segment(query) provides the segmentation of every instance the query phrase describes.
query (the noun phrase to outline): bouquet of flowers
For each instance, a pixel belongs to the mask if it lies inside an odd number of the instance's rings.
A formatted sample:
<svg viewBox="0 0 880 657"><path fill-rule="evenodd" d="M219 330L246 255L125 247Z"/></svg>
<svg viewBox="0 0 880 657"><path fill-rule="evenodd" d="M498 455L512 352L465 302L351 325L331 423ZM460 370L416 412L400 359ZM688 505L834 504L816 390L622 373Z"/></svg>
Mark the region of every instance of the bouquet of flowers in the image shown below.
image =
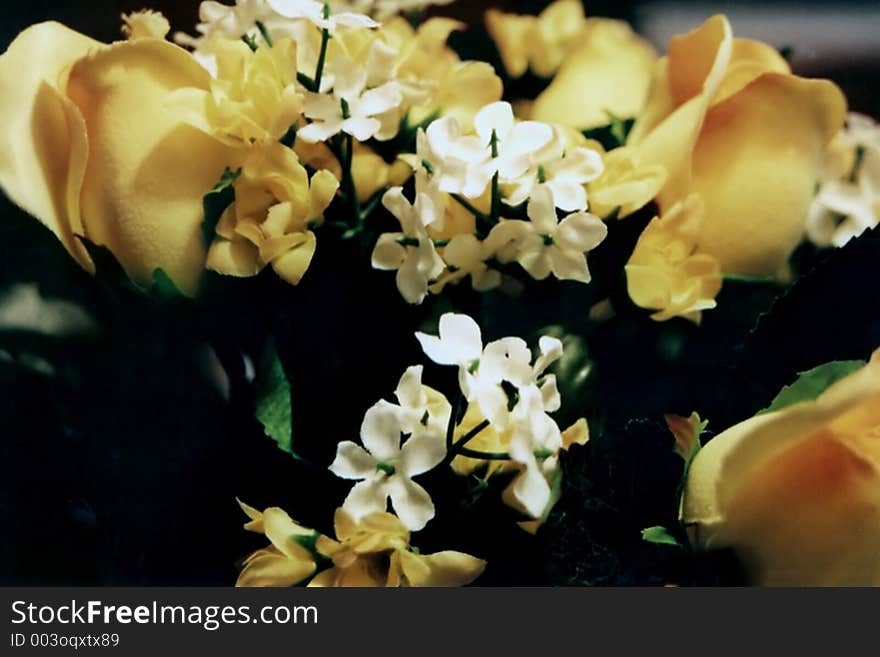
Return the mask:
<svg viewBox="0 0 880 657"><path fill-rule="evenodd" d="M210 552L216 563L234 565L239 586L455 586L469 584L880 584L880 351L880 259L880 126L852 112L834 82L795 76L784 54L768 44L736 36L720 14L672 39L663 55L621 21L586 16L580 0L555 0L537 16L486 11L484 29L442 16L451 0L238 0L232 5L203 1L194 33L172 33L166 17L149 10L123 16L123 40L105 44L53 22L28 27L0 58L0 185L11 200L43 224L46 249L62 248L89 277L70 270L63 277L88 297L89 313L23 285L5 298L6 318L28 306L59 334L90 343L82 359L71 346L40 356L3 343L4 363L52 379L62 400L87 379L125 404L161 380L172 414L210 397L214 419L187 427L192 435L227 436L194 443L156 439L146 466L141 446L117 434L112 467L118 476L173 481L179 461L198 462L211 484L180 521L144 514L143 524L203 541L202 548L174 552L184 572ZM68 402L58 413L64 430L89 434L96 421ZM108 379L101 349L132 376ZM232 506L246 524L228 522Z"/></svg>

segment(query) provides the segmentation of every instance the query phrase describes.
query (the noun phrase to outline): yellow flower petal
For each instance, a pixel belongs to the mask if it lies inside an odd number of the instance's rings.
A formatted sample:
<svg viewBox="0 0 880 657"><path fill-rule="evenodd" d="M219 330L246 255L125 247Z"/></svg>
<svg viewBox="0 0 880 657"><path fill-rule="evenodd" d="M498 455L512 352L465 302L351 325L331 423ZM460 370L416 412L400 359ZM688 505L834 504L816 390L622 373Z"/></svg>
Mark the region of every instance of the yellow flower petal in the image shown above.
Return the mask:
<svg viewBox="0 0 880 657"><path fill-rule="evenodd" d="M609 123L609 112L620 117L633 117L640 111L645 102L657 54L648 42L637 35L623 22L606 19L589 19L579 37L580 42L563 62L556 77L546 90L539 95L532 108L532 119L552 123L557 123L580 129L595 127Z"/></svg>
<svg viewBox="0 0 880 657"><path fill-rule="evenodd" d="M256 552L249 557L236 582L236 587L287 587L295 585L314 573L316 566L313 560L291 559L270 548Z"/></svg>
<svg viewBox="0 0 880 657"><path fill-rule="evenodd" d="M3 126L0 136L0 185L12 201L37 218L52 231L81 266L93 273L94 266L83 245L75 236L84 234L80 213L79 192L86 167L88 150L85 122L76 106L64 95L67 72L74 61L105 46L56 22L33 25L21 33L0 58L0 116Z"/></svg>
<svg viewBox="0 0 880 657"><path fill-rule="evenodd" d="M704 199L706 212L698 243L699 250L718 258L724 272L755 276L788 277L788 256L802 238L805 220L822 162L825 148L844 121L847 104L840 90L831 82L770 73L763 75L710 111L693 154L693 177L690 188Z"/></svg>
<svg viewBox="0 0 880 657"><path fill-rule="evenodd" d="M166 112L163 102L171 90L188 86L206 86L207 74L185 50L164 41L140 39L114 45L76 63L69 77L68 94L85 116L89 139L89 162L81 193L83 221L87 238L110 249L134 281L149 286L155 268L162 268L183 292L194 294L206 259L201 227L203 217L202 196L213 187L226 166L236 161L233 152Z"/></svg>
<svg viewBox="0 0 880 657"><path fill-rule="evenodd" d="M463 553L454 551L444 551L427 555L421 555L406 551L399 551L400 566L408 584L413 587L452 587L463 586L472 582L482 573L486 565L485 561Z"/></svg>
<svg viewBox="0 0 880 657"><path fill-rule="evenodd" d="M296 241L289 250L271 260L272 267L281 278L294 285L299 283L309 266L315 253L317 242L313 232L310 231L292 236Z"/></svg>

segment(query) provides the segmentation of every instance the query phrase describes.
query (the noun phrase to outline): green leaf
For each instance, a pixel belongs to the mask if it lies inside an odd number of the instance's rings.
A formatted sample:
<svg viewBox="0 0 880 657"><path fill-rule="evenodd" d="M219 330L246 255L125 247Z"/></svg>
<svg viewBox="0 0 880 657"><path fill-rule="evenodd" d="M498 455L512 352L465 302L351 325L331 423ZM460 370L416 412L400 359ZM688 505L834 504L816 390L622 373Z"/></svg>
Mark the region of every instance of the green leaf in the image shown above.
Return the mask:
<svg viewBox="0 0 880 657"><path fill-rule="evenodd" d="M654 526L642 530L641 534L644 541L655 544L679 546L678 542L663 526Z"/></svg>
<svg viewBox="0 0 880 657"><path fill-rule="evenodd" d="M274 343L270 341L265 350L258 370L255 385L255 415L264 428L265 433L275 441L280 449L298 458L292 448L292 422L291 387L277 353Z"/></svg>
<svg viewBox="0 0 880 657"><path fill-rule="evenodd" d="M814 400L832 384L854 372L865 365L865 361L857 360L848 360L846 361L834 361L817 367L799 374L799 378L792 384L783 388L777 395L770 406L759 412L761 414L776 411L799 402Z"/></svg>
<svg viewBox="0 0 880 657"><path fill-rule="evenodd" d="M241 168L234 170L227 167L215 187L203 197L204 218L202 224L202 231L206 246L210 246L214 239L217 224L223 213L235 199L234 183L241 174Z"/></svg>

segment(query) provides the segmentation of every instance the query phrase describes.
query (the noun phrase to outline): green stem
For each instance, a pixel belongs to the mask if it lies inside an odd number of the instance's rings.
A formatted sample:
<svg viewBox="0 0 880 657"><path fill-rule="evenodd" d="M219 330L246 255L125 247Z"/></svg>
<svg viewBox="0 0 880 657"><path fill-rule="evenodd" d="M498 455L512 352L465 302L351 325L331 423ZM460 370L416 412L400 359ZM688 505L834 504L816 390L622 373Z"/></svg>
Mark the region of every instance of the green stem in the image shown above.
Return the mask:
<svg viewBox="0 0 880 657"><path fill-rule="evenodd" d="M463 207L473 214L474 214L476 218L484 220L488 220L488 217L474 206L465 198L458 194L451 194L452 198Z"/></svg>
<svg viewBox="0 0 880 657"><path fill-rule="evenodd" d="M458 451L458 455L483 460L501 460L508 461L512 459L509 454L505 452L484 452L467 448L462 448Z"/></svg>
<svg viewBox="0 0 880 657"><path fill-rule="evenodd" d="M499 173L497 169L492 179L491 194L491 213L490 217L493 224L498 222L500 215ZM493 158L498 158L498 140L496 131L493 130L491 138L491 149Z"/></svg>
<svg viewBox="0 0 880 657"><path fill-rule="evenodd" d="M360 203L357 195L356 188L352 173L354 142L352 135L346 133L344 141L345 159L343 177L346 184L346 191L353 209L353 215L356 221L360 223L361 217Z"/></svg>
<svg viewBox="0 0 880 657"><path fill-rule="evenodd" d="M488 419L485 419L469 431L460 439L454 442L454 429L452 440L448 440L447 460L451 462L457 455L471 456L475 458L488 458L483 456L473 456L473 454L485 454L477 451L468 449L466 445L485 429L489 427L490 423ZM502 458L498 453L493 455L499 459ZM509 459L509 455L503 458Z"/></svg>
<svg viewBox="0 0 880 657"><path fill-rule="evenodd" d="M314 92L320 93L321 84L330 34L329 29L325 28L322 31L321 43L314 81L315 85ZM330 15L330 8L329 3L324 3L323 18L328 19Z"/></svg>
<svg viewBox="0 0 880 657"><path fill-rule="evenodd" d="M454 432L456 425L457 418L461 410L463 399L461 392L459 392L453 405L447 427L446 436L446 441L447 453L452 450L454 439Z"/></svg>
<svg viewBox="0 0 880 657"><path fill-rule="evenodd" d="M265 24L260 21L256 21L256 25L266 43L270 48L274 46L273 41L269 32Z"/></svg>

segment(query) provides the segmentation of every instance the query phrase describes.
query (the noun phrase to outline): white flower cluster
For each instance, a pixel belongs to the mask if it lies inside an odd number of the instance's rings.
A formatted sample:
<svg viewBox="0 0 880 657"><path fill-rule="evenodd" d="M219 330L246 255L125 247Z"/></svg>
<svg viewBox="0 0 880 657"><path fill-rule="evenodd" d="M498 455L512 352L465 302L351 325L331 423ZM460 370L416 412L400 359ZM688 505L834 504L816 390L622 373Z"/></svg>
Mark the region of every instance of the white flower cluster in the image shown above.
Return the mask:
<svg viewBox="0 0 880 657"><path fill-rule="evenodd" d="M604 240L608 229L599 218L589 213L585 185L603 172L600 153L581 146L567 147L562 132L547 124L534 121L516 122L509 102L495 102L476 113L474 134L464 134L454 116L444 116L418 132L416 159L416 202L411 205L404 199L400 187L386 193L386 206L402 224L403 233L384 234L379 240L373 255L373 267L397 271L398 288L409 303L421 303L434 281L437 289L470 275L474 289L489 290L501 284L501 274L488 264L494 260L501 264L517 262L535 279L542 280L552 274L560 279L590 282L586 254ZM459 203L482 215L470 202L485 196L494 178L498 185L492 184L493 202L511 209L526 202L528 221L488 216L493 225L483 240L473 232L458 232L445 240L431 240L431 232L444 231L447 204ZM560 221L557 209L568 214Z"/></svg>
<svg viewBox="0 0 880 657"><path fill-rule="evenodd" d="M448 313L440 318L439 336L415 334L427 356L436 363L458 367L462 399L477 407L486 420L486 428L509 436L507 460L519 470L509 490L518 506L533 518L540 518L552 503L551 483L558 474L558 455L563 446L562 432L549 414L560 409L561 403L555 376L545 370L562 355L562 342L546 335L539 341L540 355L534 360L526 343L520 338L508 337L483 345L480 327L467 315ZM396 391L397 404L381 400L367 411L360 431L362 446L350 441L339 443L331 471L341 478L357 480L342 507L357 518L373 512L386 510L389 499L395 512L412 531L421 530L436 513L429 493L412 479L442 464L451 446L446 439L454 434L452 407L444 395L422 384L422 366L407 368Z"/></svg>
<svg viewBox="0 0 880 657"><path fill-rule="evenodd" d="M810 240L817 245L841 247L866 230L876 227L880 221L880 126L869 117L860 114L850 113L845 127L837 137L830 150L830 155L825 174L819 185L807 219L807 233Z"/></svg>

